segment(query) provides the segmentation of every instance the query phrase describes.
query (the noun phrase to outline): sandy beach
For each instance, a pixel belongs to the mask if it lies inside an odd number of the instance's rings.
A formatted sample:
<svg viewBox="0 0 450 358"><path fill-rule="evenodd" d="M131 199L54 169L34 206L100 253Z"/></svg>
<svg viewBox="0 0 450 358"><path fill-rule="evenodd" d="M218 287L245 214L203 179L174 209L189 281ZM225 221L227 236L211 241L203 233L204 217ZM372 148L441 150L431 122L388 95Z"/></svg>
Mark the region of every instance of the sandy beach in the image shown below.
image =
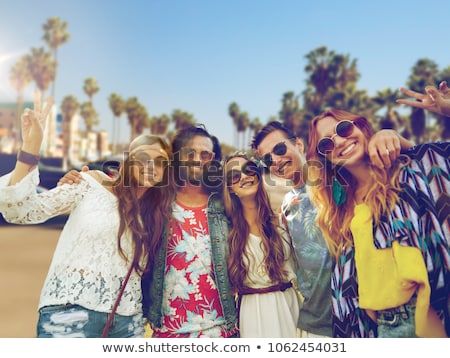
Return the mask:
<svg viewBox="0 0 450 358"><path fill-rule="evenodd" d="M18 226L14 225L0 225L0 280L2 287L0 297L0 338L32 338L36 336L37 310L41 288L43 284L60 231L61 225Z"/></svg>

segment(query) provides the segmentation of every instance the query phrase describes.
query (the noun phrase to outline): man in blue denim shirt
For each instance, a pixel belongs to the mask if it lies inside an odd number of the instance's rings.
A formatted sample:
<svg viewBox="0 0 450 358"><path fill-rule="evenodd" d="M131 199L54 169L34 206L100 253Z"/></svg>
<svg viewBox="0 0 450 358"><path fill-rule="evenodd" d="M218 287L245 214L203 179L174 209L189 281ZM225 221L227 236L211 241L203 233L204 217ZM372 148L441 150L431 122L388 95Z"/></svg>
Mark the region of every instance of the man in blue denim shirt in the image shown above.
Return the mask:
<svg viewBox="0 0 450 358"><path fill-rule="evenodd" d="M143 311L153 330L153 337L165 338L174 337L232 337L237 335L237 315L234 297L231 293L227 270L228 243L228 222L224 213L222 201L218 193L221 183L219 171L215 175L204 175L212 172L211 168L220 168L216 165L221 159L221 151L217 139L209 134L203 126L194 126L180 131L175 137L172 143L174 180L177 188L177 196L173 206L172 216L166 226L166 234L161 238L161 242L155 263L150 263L151 271L142 279L143 297Z"/></svg>

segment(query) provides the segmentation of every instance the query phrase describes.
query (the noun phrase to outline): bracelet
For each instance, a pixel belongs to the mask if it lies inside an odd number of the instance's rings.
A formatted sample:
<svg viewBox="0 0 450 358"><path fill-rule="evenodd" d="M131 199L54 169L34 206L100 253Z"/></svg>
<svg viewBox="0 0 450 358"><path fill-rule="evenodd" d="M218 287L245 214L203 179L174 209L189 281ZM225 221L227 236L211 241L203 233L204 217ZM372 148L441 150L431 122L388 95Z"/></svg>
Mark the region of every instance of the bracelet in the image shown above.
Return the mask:
<svg viewBox="0 0 450 358"><path fill-rule="evenodd" d="M21 150L19 150L17 158L17 160L30 166L35 166L38 164L40 157L39 155L35 155Z"/></svg>

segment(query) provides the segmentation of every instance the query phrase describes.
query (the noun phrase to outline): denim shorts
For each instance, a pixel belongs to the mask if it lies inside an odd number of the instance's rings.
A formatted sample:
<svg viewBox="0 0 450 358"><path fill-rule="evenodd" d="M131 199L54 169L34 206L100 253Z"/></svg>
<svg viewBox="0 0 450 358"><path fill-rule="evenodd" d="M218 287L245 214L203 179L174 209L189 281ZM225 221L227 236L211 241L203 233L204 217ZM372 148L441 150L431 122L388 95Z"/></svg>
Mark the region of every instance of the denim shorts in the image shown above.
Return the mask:
<svg viewBox="0 0 450 358"><path fill-rule="evenodd" d="M56 305L43 307L39 311L39 318L37 326L37 338L100 338L109 316L108 313L99 312L87 309L78 305L69 304L65 305ZM116 314L111 324L108 337L111 338L139 338L144 336L144 326L142 313L131 316L124 316Z"/></svg>
<svg viewBox="0 0 450 358"><path fill-rule="evenodd" d="M379 311L377 313L378 335L379 338L416 338L415 329L415 314L416 302L415 297L409 302L401 306L390 309Z"/></svg>

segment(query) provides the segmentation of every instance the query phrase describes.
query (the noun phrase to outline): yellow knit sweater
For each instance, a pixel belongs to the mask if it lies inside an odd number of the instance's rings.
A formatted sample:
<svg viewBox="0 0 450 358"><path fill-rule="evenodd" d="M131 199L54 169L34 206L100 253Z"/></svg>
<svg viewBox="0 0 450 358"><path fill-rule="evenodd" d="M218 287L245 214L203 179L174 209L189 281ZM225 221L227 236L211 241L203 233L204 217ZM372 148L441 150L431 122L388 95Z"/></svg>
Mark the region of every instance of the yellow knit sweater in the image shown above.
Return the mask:
<svg viewBox="0 0 450 358"><path fill-rule="evenodd" d="M417 299L415 315L416 336L421 337L446 337L444 328L436 313L430 306L430 288L426 266L419 248L402 246L395 240L391 249L376 249L373 243L372 216L369 206L365 204L355 205L354 216L351 223L351 229L354 241L355 251L355 261L358 279L359 293L359 303L361 308L374 311L392 308L402 305L408 302L416 291Z"/></svg>

